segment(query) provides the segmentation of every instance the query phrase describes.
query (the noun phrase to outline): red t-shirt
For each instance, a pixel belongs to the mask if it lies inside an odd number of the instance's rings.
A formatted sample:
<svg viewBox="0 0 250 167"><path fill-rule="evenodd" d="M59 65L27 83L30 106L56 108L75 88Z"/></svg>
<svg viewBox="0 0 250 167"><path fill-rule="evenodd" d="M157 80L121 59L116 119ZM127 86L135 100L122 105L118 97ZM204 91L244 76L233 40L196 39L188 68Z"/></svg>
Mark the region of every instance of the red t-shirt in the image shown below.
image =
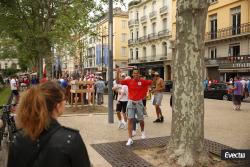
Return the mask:
<svg viewBox="0 0 250 167"><path fill-rule="evenodd" d="M151 85L152 81L150 80L138 79L140 80L129 79L125 79L127 80L122 80L121 79L120 84L125 85L129 86L128 87L128 98L129 100L133 100L135 101L142 100L146 95L147 90L148 92L148 86Z"/></svg>

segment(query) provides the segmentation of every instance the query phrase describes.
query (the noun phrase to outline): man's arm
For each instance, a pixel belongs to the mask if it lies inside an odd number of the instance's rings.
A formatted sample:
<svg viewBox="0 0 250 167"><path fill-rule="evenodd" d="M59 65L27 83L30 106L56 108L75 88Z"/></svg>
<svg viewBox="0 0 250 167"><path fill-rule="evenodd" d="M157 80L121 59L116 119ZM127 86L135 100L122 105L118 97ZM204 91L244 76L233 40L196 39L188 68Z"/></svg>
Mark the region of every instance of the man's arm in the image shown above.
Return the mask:
<svg viewBox="0 0 250 167"><path fill-rule="evenodd" d="M120 69L118 68L116 68L116 83L119 84L120 82Z"/></svg>

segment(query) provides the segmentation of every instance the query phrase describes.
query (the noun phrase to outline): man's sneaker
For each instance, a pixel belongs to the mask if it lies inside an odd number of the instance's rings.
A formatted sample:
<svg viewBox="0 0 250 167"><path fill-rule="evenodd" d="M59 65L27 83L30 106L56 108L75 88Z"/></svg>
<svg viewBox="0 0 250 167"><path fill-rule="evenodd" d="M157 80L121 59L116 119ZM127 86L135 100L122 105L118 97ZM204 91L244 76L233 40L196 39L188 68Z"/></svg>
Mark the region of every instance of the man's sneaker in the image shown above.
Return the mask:
<svg viewBox="0 0 250 167"><path fill-rule="evenodd" d="M130 138L129 138L126 144L126 146L129 146L133 144L133 140Z"/></svg>
<svg viewBox="0 0 250 167"><path fill-rule="evenodd" d="M162 122L164 122L164 117L162 115L160 118L161 123Z"/></svg>
<svg viewBox="0 0 250 167"><path fill-rule="evenodd" d="M134 129L132 132L132 136L135 136L136 135L136 131Z"/></svg>
<svg viewBox="0 0 250 167"><path fill-rule="evenodd" d="M119 122L118 127L120 129L124 126L122 122Z"/></svg>
<svg viewBox="0 0 250 167"><path fill-rule="evenodd" d="M154 121L152 122L154 123L160 123L161 121L162 120L158 118Z"/></svg>
<svg viewBox="0 0 250 167"><path fill-rule="evenodd" d="M143 130L141 133L141 138L144 139L146 138L145 132Z"/></svg>

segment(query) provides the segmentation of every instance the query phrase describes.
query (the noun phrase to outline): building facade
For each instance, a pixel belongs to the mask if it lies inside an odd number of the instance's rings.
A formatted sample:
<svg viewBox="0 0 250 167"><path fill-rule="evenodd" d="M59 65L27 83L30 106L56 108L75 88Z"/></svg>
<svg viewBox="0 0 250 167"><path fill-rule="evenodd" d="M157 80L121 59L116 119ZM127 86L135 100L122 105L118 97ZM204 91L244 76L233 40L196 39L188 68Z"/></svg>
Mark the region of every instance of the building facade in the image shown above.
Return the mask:
<svg viewBox="0 0 250 167"><path fill-rule="evenodd" d="M171 80L171 70L172 50L168 47L170 46L170 42L172 26L172 14L171 16L172 9L171 0L134 0L129 3L128 12L129 10L129 24L130 38L128 42L129 48L129 65L136 66L139 68L142 74L147 76L150 72L151 68L152 69L159 72L160 76L166 80Z"/></svg>
<svg viewBox="0 0 250 167"><path fill-rule="evenodd" d="M1 59L0 62L0 70L3 70L11 68L14 69L20 70L21 68L19 67L18 60L17 58L8 58L4 59Z"/></svg>
<svg viewBox="0 0 250 167"><path fill-rule="evenodd" d="M101 75L105 78L103 79L107 78L108 58L108 18L106 15L97 25L96 29L97 35L95 36L89 36L87 41L86 54L84 60L84 68L85 72L98 73L103 74ZM128 42L127 44L129 34L128 23L128 13L124 11L121 10L121 8L114 8L113 13L113 63L114 69L116 65L117 65L121 67L127 67L128 65Z"/></svg>
<svg viewBox="0 0 250 167"><path fill-rule="evenodd" d="M250 0L211 0L211 3L209 7L207 18L206 30L205 39L205 55L206 73L208 78L212 79L216 79L222 81L227 81L231 78L238 75L244 77L250 77Z"/></svg>
<svg viewBox="0 0 250 167"><path fill-rule="evenodd" d="M235 76L250 77L250 0L210 0L210 5L208 11L206 23L205 46L205 74L204 79L207 78L213 80L223 81L227 81ZM172 35L173 41L175 41L176 35L176 0L172 0L172 5L173 11L172 20L173 18L172 27L173 31Z"/></svg>

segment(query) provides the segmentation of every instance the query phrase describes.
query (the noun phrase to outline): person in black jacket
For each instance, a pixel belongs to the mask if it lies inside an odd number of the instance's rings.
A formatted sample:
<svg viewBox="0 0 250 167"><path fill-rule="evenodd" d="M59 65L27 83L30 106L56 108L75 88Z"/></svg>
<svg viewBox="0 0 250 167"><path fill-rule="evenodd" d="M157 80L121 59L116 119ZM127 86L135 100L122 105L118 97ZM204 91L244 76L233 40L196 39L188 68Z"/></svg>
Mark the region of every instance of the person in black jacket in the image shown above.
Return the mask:
<svg viewBox="0 0 250 167"><path fill-rule="evenodd" d="M90 163L87 151L79 132L79 131L62 126L58 123L57 119L63 112L65 108L64 92L58 83L49 81L40 85L33 87L22 94L17 111L17 118L16 116L17 126L21 129L14 134L14 140L10 147L8 161L8 167L89 167Z"/></svg>

